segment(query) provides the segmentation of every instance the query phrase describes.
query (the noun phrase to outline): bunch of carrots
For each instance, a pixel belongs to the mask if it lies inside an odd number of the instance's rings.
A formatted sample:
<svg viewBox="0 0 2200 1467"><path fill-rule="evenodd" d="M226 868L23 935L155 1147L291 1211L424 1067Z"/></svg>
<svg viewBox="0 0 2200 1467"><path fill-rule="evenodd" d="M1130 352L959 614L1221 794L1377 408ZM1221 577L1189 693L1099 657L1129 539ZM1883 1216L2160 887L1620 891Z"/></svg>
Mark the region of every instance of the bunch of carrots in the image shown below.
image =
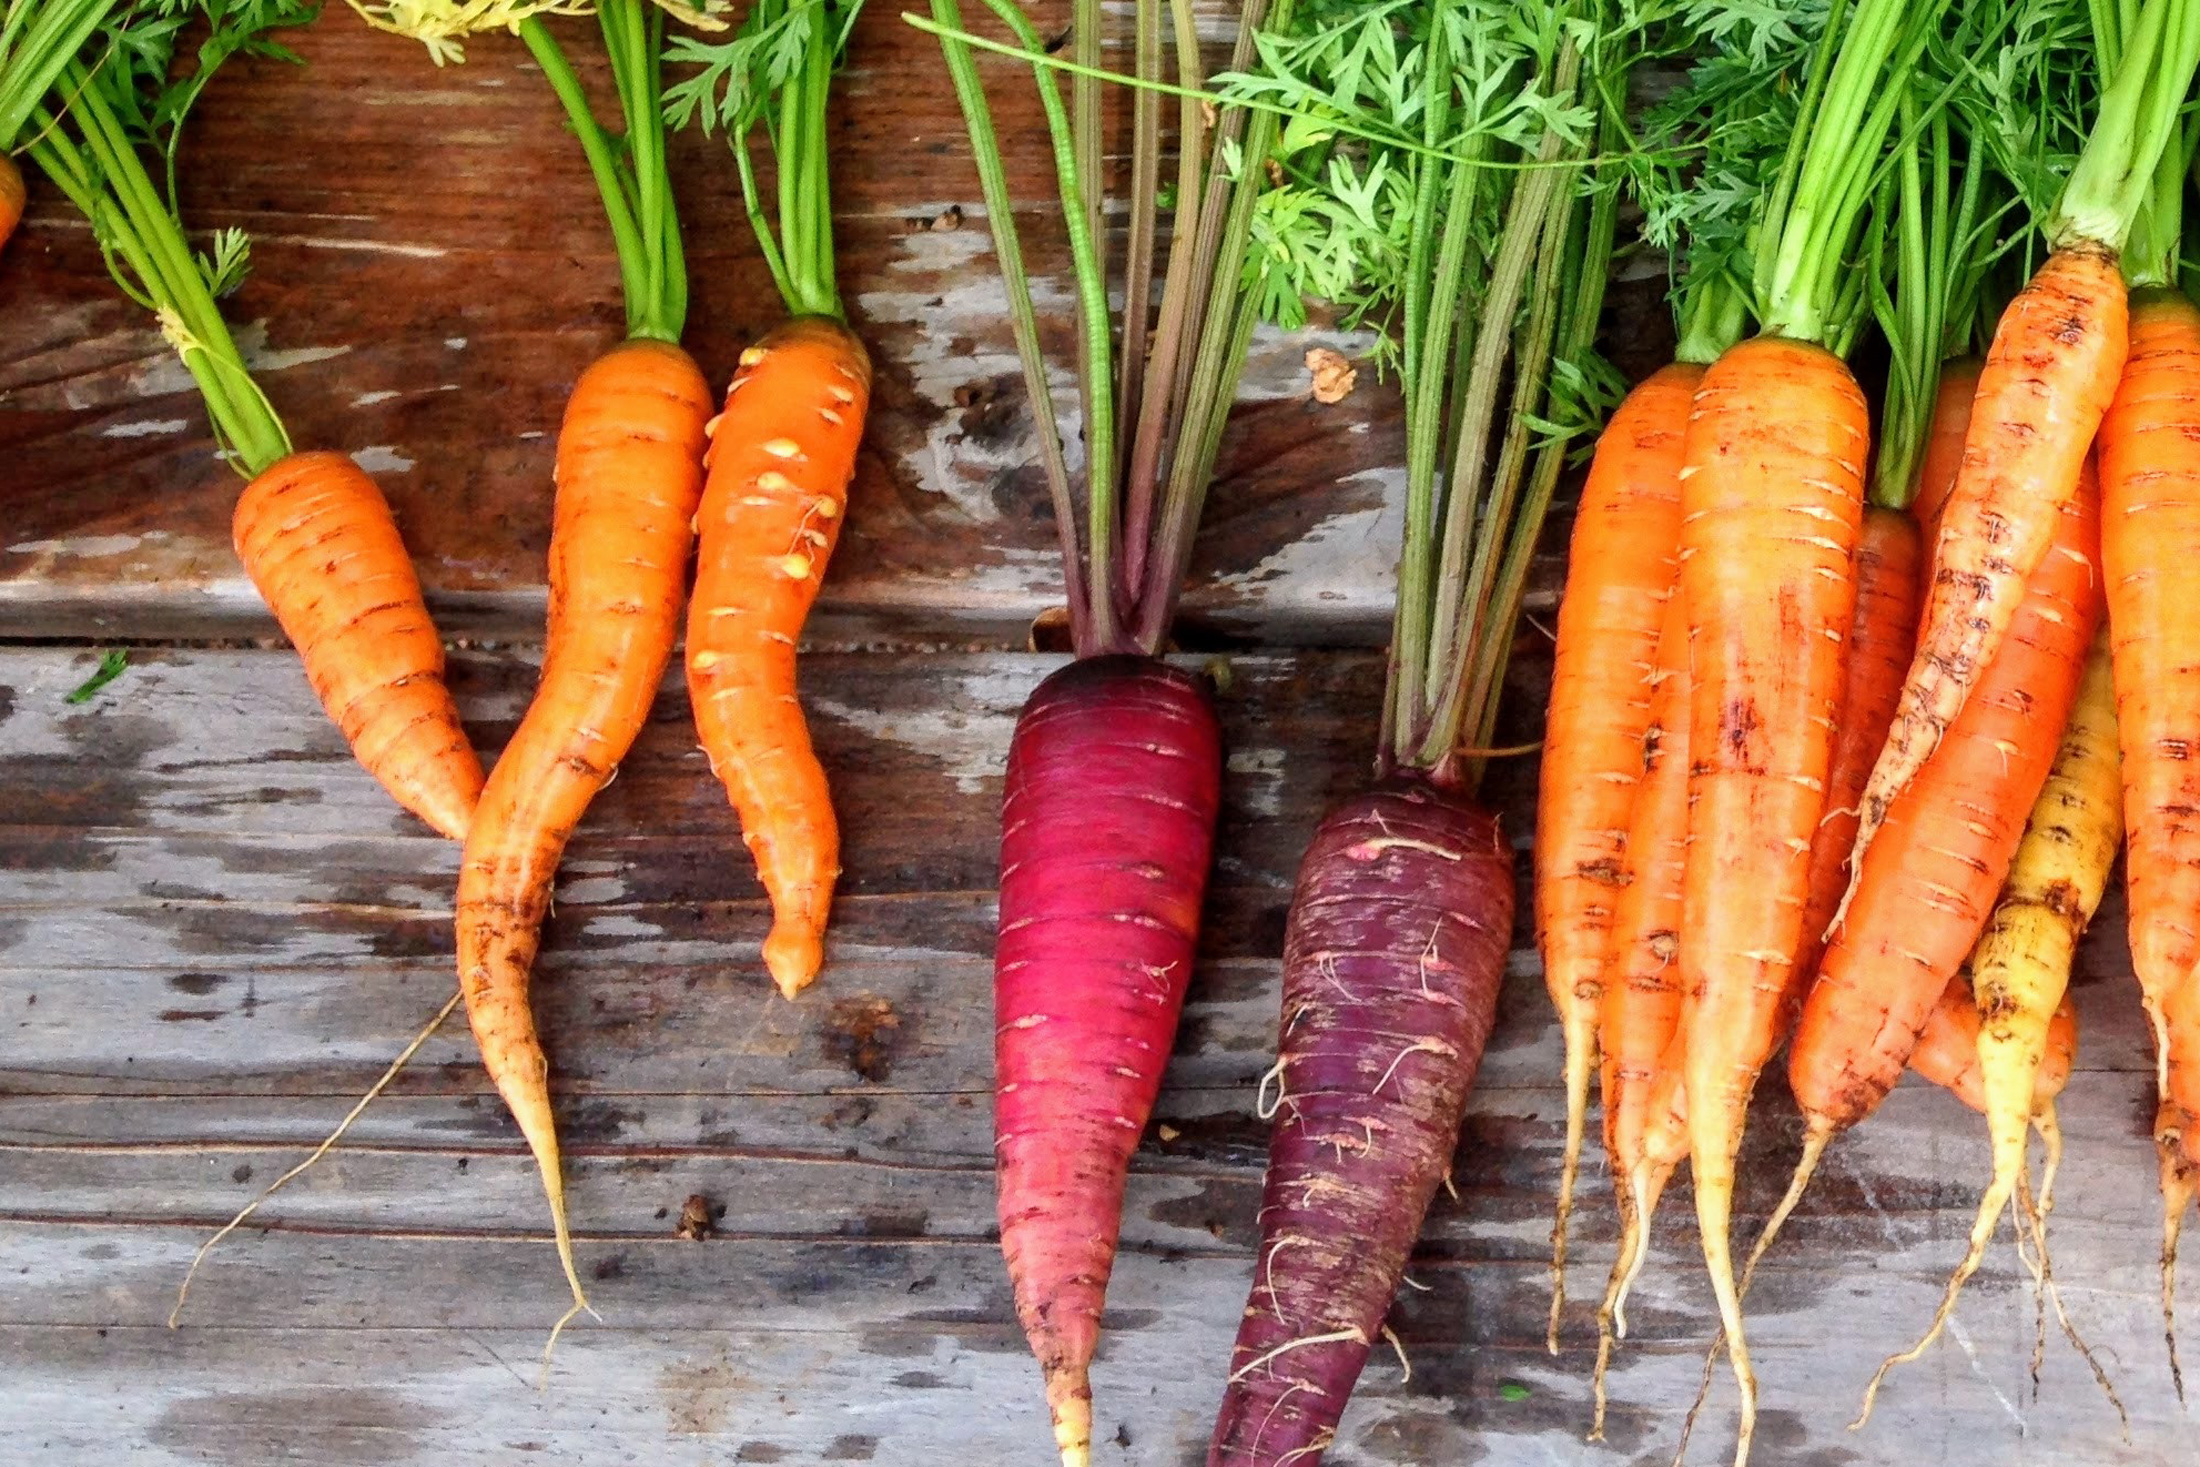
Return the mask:
<svg viewBox="0 0 2200 1467"><path fill-rule="evenodd" d="M2195 1188L2192 910L2200 900L2184 717L2197 695L2182 525L2183 370L2200 317L2172 289L2192 128L2181 116L2200 54L2200 8L2178 0L2087 7L2033 0L1953 8L1836 0L1818 33L1724 39L1647 126L1696 147L1697 161L1645 189L1682 267L1680 360L1632 392L1602 437L1582 496L1560 621L1537 839L1537 928L1567 1043L1568 1155L1554 1238L1553 1350L1563 1318L1563 1244L1590 1074L1601 1066L1604 1126L1623 1238L1599 1312L1598 1394L1661 1190L1684 1159L1741 1401L1737 1463L1749 1454L1757 1401L1730 1238L1735 1156L1759 1072L1782 1042L1806 1132L1791 1188L1754 1243L1750 1268L1767 1252L1834 1137L1868 1118L1907 1067L1949 1087L1988 1120L1993 1179L1932 1329L1866 1385L1864 1414L1888 1369L1923 1352L1942 1327L2013 1197L2021 1202L2046 1288L2045 1214L2059 1139L2052 1107L2076 1041L2067 990L2075 944L2099 904L2128 827L2132 943L2160 1054L2165 1315L2177 1226ZM1890 362L1875 439L1864 393L1842 359L1874 327ZM1792 140L1775 170L1754 175L1733 145L1769 115ZM2029 1130L2049 1148L2038 1188L2026 1176ZM1795 70L1799 92L1765 84Z"/></svg>

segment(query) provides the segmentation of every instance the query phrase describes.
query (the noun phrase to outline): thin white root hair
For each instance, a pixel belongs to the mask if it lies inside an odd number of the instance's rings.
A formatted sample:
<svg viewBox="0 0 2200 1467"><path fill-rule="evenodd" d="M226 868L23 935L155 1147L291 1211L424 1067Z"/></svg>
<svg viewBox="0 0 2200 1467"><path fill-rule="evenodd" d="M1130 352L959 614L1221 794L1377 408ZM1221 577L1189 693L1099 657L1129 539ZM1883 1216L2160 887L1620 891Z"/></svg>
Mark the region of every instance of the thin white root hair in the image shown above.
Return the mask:
<svg viewBox="0 0 2200 1467"><path fill-rule="evenodd" d="M374 1100L380 1096L416 1054L440 1029L462 1000L462 992L456 989L435 1016L416 1034L324 1140L306 1158L278 1177L198 1248L188 1268L167 1323L169 1328L177 1329L192 1281L212 1250L279 1190L319 1162L340 1140Z"/></svg>
<svg viewBox="0 0 2200 1467"><path fill-rule="evenodd" d="M1369 1343L1365 1335L1357 1329L1345 1329L1326 1334L1297 1338L1266 1352L1234 1371L1228 1378L1229 1384L1239 1383L1250 1374L1275 1359L1296 1349L1332 1343L1350 1342L1365 1345Z"/></svg>
<svg viewBox="0 0 2200 1467"><path fill-rule="evenodd" d="M1391 1344L1401 1366L1401 1384L1409 1383L1411 1378L1411 1367L1404 1345L1398 1335L1386 1323L1381 1330L1381 1336Z"/></svg>
<svg viewBox="0 0 2200 1467"><path fill-rule="evenodd" d="M1275 1064L1262 1075L1256 1093L1256 1116L1264 1121L1272 1120L1286 1100L1283 1082L1287 1059L1280 1055ZM1271 1102L1267 1096L1272 1081L1276 1088L1275 1099Z"/></svg>

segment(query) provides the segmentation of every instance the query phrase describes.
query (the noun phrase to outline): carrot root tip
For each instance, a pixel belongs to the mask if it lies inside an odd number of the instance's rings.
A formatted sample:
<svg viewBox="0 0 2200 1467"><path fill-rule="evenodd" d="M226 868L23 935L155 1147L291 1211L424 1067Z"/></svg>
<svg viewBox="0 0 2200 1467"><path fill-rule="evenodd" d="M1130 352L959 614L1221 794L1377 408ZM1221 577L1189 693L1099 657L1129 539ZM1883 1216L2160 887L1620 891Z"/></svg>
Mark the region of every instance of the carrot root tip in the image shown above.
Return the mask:
<svg viewBox="0 0 2200 1467"><path fill-rule="evenodd" d="M792 1000L814 981L822 966L823 956L822 944L816 931L805 924L776 922L763 945L763 961L781 995Z"/></svg>
<svg viewBox="0 0 2200 1467"><path fill-rule="evenodd" d="M1092 1426L1092 1409L1089 1376L1084 1366L1066 1364L1046 1369L1046 1389L1055 1436L1063 1467L1089 1467Z"/></svg>

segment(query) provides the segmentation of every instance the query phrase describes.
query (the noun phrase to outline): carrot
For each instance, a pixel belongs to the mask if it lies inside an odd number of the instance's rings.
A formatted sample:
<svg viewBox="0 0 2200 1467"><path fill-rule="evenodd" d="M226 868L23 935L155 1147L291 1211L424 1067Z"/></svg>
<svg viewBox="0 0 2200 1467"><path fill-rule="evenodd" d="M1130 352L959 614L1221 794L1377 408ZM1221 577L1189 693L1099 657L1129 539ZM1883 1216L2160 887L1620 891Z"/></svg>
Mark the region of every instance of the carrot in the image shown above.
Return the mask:
<svg viewBox="0 0 2200 1467"><path fill-rule="evenodd" d="M1537 807L1535 893L1536 919L1547 987L1560 1014L1566 1049L1566 1141L1553 1234L1553 1285L1547 1344L1555 1354L1563 1302L1567 1225L1581 1150L1591 1070L1596 1062L1600 1007L1617 906L1629 888L1629 815L1643 777L1662 610L1673 598L1680 503L1678 472L1685 420L1702 367L1676 361L1636 386L1615 411L1601 438L1577 507L1564 597L1561 601Z"/></svg>
<svg viewBox="0 0 2200 1467"><path fill-rule="evenodd" d="M2194 914L2200 906L2200 773L2193 758L2192 709L2200 694L2200 625L2191 614L2200 585L2190 548L2200 536L2200 464L2192 452L2200 437L2200 309L2174 291L2151 289L2134 294L2131 357L2101 432L2104 576L2109 609L2128 839L2126 868L2130 950L2154 1040L2159 1103L2156 1133L2164 1184L2164 1301L2167 1314L2176 1237L2191 1197L2190 1164L2196 1140L2193 1116L2200 1108L2200 1017L2192 974L2200 949Z"/></svg>
<svg viewBox="0 0 2200 1467"><path fill-rule="evenodd" d="M4 247L22 218L27 197L22 174L13 161L5 152L0 152L0 247Z"/></svg>
<svg viewBox="0 0 2200 1467"><path fill-rule="evenodd" d="M698 501L709 390L688 355L670 343L637 339L615 348L585 370L568 404L559 440L550 564L550 610L543 669L535 696L490 777L465 846L457 899L458 972L483 1062L525 1137L542 1173L559 1253L578 1310L588 1307L573 1262L547 1066L529 1004L530 978L560 856L582 813L625 756L647 718L671 652Z"/></svg>
<svg viewBox="0 0 2200 1467"><path fill-rule="evenodd" d="M1208 1467L1311 1467L1328 1450L1395 1297L1413 1244L1456 1149L1472 1083L1494 1019L1512 903L1511 852L1497 818L1477 803L1478 751L1489 747L1530 556L1564 460L1567 432L1535 444L1561 371L1587 371L1616 222L1611 190L1584 205L1578 170L1591 146L1617 146L1623 120L1598 110L1596 137L1547 132L1526 148L1471 153L1466 131L1429 134L1449 157L1386 148L1376 166L1396 169L1404 186L1385 198L1381 236L1415 241L1402 260L1384 250L1359 261L1377 317L1413 323L1398 342L1407 412L1407 513L1376 787L1330 809L1301 863L1287 927L1282 1015L1260 1108L1274 1123L1252 1276L1208 1453ZM1637 703L1649 690L1650 632L1669 597L1669 572L1632 561L1670 560L1677 517L1678 424L1692 370L1675 368L1654 380L1607 435L1585 536L1644 525L1644 534L1578 566L1568 630L1576 648L1599 607L1631 616L1630 641L1569 657L1569 674ZM1595 28L1561 44L1557 26L1519 53L1464 45L1439 8L1409 7L1407 92L1416 97L1526 82L1564 107L1626 95L1625 63L1607 70ZM1627 819L1624 799L1565 816L1577 834L1618 856L1616 834L1586 828ZM1337 95L1348 56L1321 46L1304 82L1323 95ZM1638 733L1598 752L1610 775L1641 759ZM1397 17L1370 14L1366 35L1388 45ZM1577 749L1585 732L1562 705L1557 724ZM1447 444L1492 446L1462 453L1447 474L1438 463ZM1493 182L1485 164L1542 163ZM1575 1122L1588 1076L1575 1069ZM1469 124L1438 106L1443 129ZM1639 729L1648 709L1616 713ZM1594 1000L1593 975L1570 996Z"/></svg>
<svg viewBox="0 0 2200 1467"><path fill-rule="evenodd" d="M628 336L584 369L567 403L557 443L543 664L534 697L490 776L462 855L455 920L458 979L482 1061L538 1163L552 1219L554 1242L573 1302L551 1331L546 1360L565 1324L589 1305L575 1265L546 1056L529 1006L532 975L562 853L592 799L616 772L647 720L680 628L680 606L701 496L710 393L697 365L678 344L687 315L687 277L665 157L662 10L644 0L600 0L595 8L624 128L616 134L599 121L569 59L536 10L480 7L461 15L353 0L370 25L423 41L437 61L462 60L461 38L490 28L514 30L560 102L597 183L620 268Z"/></svg>
<svg viewBox="0 0 2200 1467"><path fill-rule="evenodd" d="M300 655L313 690L365 768L403 805L447 837L464 841L483 786L482 770L444 681L444 651L387 501L369 476L344 454L311 452L288 455L254 477L238 501L233 519L234 546L249 575Z"/></svg>
<svg viewBox="0 0 2200 1467"><path fill-rule="evenodd" d="M2003 313L1981 372L1958 477L1945 506L1921 637L1890 736L1867 786L1849 892L1854 897L1867 850L1897 798L1928 760L2006 639L2029 582L2055 535L2058 512L2076 492L2080 470L2118 385L2128 346L2128 298L2119 258L2155 184L2158 167L2171 145L2200 54L2200 8L2188 0L2144 0L2127 37L2097 36L2101 72L2110 78L2091 132L2053 210L2040 226L2053 252ZM2095 22L2107 28L2113 9L2095 8Z"/></svg>
<svg viewBox="0 0 2200 1467"><path fill-rule="evenodd" d="M1973 957L1973 984L1980 1019L1978 1050L1993 1152L1993 1179L1979 1205L1967 1252L1950 1280L1931 1326L1915 1346L1882 1362L1866 1390L1860 1419L1868 1417L1880 1385L1892 1367L1919 1358L1943 1330L1962 1287L1981 1264L1988 1244L2024 1172L2027 1131L2040 1105L2038 1090L2054 1012L2064 1000L2076 945L2105 891L2121 843L2120 776L2114 692L2106 640L2097 638L2053 766L2036 800L2006 887Z"/></svg>
<svg viewBox="0 0 2200 1467"><path fill-rule="evenodd" d="M792 998L815 979L823 962L823 936L839 871L839 834L826 781L795 694L796 646L844 521L873 378L868 353L847 326L835 281L827 122L830 82L852 5L842 0L759 0L734 38L717 46L684 39L673 54L705 69L668 94L674 123L697 119L706 133L722 124L746 179L753 173L752 137L761 121L780 176L777 228L754 206L749 215L789 319L744 351L713 429L687 638L688 684L700 741L734 808L775 916L762 950L765 966L782 994Z"/></svg>
<svg viewBox="0 0 2200 1467"><path fill-rule="evenodd" d="M1209 1451L1209 1467L1319 1460L1387 1315L1421 1221L1451 1163L1473 1078L1494 1021L1513 905L1511 852L1496 819L1457 791L1411 777L1345 801L1327 814L1301 862L1286 938L1279 1055L1262 1088L1262 1113L1274 1117L1252 1288L1233 1348L1227 1387Z"/></svg>
<svg viewBox="0 0 2200 1467"><path fill-rule="evenodd" d="M822 962L822 936L838 870L838 833L825 781L794 694L796 638L812 604L842 523L870 389L870 360L856 337L830 317L806 316L793 319L744 352L712 435L701 515L698 569L689 613L686 657L690 695L701 743L736 809L776 917L763 949L766 965L781 992L791 998L813 980Z"/></svg>
<svg viewBox="0 0 2200 1467"><path fill-rule="evenodd" d="M1917 634L1923 555L1917 522L1901 509L1875 505L1866 511L1855 561L1856 608L1847 640L1843 687L1837 702L1834 742L1827 779L1826 812L1812 840L1803 936L1786 997L1791 1011L1800 1006L1824 948L1823 937L1847 884L1847 868L1859 815L1858 802L1872 764L1886 736Z"/></svg>
<svg viewBox="0 0 2200 1467"><path fill-rule="evenodd" d="M1590 1437L1601 1435L1604 1382L1615 1337L1625 1337L1625 1296L1647 1259L1650 1223L1666 1182L1687 1151L1687 1132L1677 1093L1680 1055L1674 1044L1684 997L1676 958L1683 905L1687 848L1690 690L1687 605L1677 593L1667 598L1655 668L1651 718L1640 748L1643 770L1625 839L1627 882L1617 894L1599 1016L1604 1139L1618 1201L1621 1237L1598 1314L1597 1411Z"/></svg>
<svg viewBox="0 0 2200 1467"><path fill-rule="evenodd" d="M1042 681L1022 711L1010 746L1002 812L1001 878L994 986L996 1162L1002 1249L1020 1322L1042 1372L1056 1447L1066 1467L1090 1463L1093 1409L1090 1371L1117 1243L1129 1162L1154 1105L1191 973L1220 797L1222 733L1204 681L1158 660L1183 584L1191 543L1256 314L1248 280L1253 210L1268 183L1278 119L1231 104L1206 113L1194 97L1203 73L1189 19L1178 32L1177 77L1190 83L1177 132L1179 183L1164 231L1157 92L1135 92L1122 280L1112 282L1104 255L1101 106L1093 72L1101 58L1101 16L1081 7L1072 57L1082 68L1065 107L1043 40L1018 6L991 5L1032 77L1045 118L1075 283L1083 444L1082 494L1074 487L1062 427L1047 409L1053 393L1004 163L974 49L956 0L933 0L930 18L911 21L937 38L968 127L1061 543L1074 661ZM1160 34L1142 24L1135 48L1142 73L1160 79ZM1262 16L1252 10L1239 23L1236 63L1251 66ZM1171 240L1153 322L1146 317L1161 238ZM1277 0L1267 23L1288 25L1291 4ZM1223 148L1257 166L1222 168ZM1127 307L1115 321L1113 285Z"/></svg>
<svg viewBox="0 0 2200 1467"><path fill-rule="evenodd" d="M1986 1086L1979 1056L1980 1013L1968 975L1952 978L1922 1031L1909 1063L1911 1071L1951 1094L1966 1107L1983 1115L1987 1108ZM2076 1006L2067 992L2049 1020L2033 1093L2033 1120L2038 1125L2047 1120L2074 1067L2078 1033Z"/></svg>
<svg viewBox="0 0 2200 1467"><path fill-rule="evenodd" d="M1955 485L1983 364L1978 358L1960 358L1943 364L1933 412L1921 458L1911 512L1927 548L1938 544L1940 518ZM1920 574L1929 576L1932 568L1929 559L1920 559Z"/></svg>
<svg viewBox="0 0 2200 1467"><path fill-rule="evenodd" d="M1935 1004L1984 929L2023 834L2021 811L2030 810L2048 779L2061 731L2077 698L2086 645L2100 619L2097 561L2097 497L2089 464L2078 493L2062 510L2056 544L2040 567L2008 640L1934 755L1889 814L1886 839L1867 850L1852 909L1829 947L1798 1021L1789 1054L1790 1085L1806 1123L1804 1146L1789 1189L1755 1245L1753 1259L1762 1257L1799 1200L1831 1138L1870 1115L1898 1079Z"/></svg>

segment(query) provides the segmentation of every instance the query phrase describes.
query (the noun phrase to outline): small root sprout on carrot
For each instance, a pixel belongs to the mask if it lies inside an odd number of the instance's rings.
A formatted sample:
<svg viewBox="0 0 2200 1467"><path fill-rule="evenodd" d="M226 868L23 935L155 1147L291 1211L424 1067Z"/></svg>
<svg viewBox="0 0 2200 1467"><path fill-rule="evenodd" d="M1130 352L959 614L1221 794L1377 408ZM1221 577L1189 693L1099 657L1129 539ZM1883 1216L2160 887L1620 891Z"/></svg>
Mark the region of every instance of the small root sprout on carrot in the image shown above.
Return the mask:
<svg viewBox="0 0 2200 1467"><path fill-rule="evenodd" d="M455 989L451 997L411 1040L314 1151L267 1186L199 1247L190 1263L167 1322L169 1329L178 1328L180 1316L196 1273L217 1244L233 1232L279 1190L319 1162L337 1144L372 1101L379 1097L418 1051L439 1031L461 1001L461 994Z"/></svg>

